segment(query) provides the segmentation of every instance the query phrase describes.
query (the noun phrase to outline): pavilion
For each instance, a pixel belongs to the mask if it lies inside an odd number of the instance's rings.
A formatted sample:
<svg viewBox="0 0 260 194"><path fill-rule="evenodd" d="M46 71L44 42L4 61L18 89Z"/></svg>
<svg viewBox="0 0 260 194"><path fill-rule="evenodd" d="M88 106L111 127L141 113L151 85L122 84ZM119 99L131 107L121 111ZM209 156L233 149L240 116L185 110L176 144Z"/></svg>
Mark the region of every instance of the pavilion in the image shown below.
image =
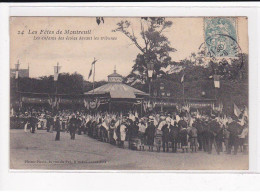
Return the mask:
<svg viewBox="0 0 260 194"><path fill-rule="evenodd" d="M149 94L134 88L123 83L123 77L114 70L114 73L108 75L108 83L93 90L89 91L84 94L85 96L90 98L91 99L98 99L100 100L100 104L106 109L110 111L119 111L132 109L136 109L142 112L142 106L143 100L149 97Z"/></svg>

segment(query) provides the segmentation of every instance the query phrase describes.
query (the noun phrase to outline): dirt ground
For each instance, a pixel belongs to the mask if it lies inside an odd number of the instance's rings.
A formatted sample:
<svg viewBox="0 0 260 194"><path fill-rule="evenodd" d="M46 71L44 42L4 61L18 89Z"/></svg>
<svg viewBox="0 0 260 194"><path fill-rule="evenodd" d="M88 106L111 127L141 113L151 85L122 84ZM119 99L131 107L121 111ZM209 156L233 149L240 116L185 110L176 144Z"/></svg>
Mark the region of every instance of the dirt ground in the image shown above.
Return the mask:
<svg viewBox="0 0 260 194"><path fill-rule="evenodd" d="M34 134L20 130L10 130L10 169L24 169L67 170L248 170L249 159L248 155L240 153L236 155L228 155L224 153L217 155L215 151L210 155L202 151L195 153L175 153L153 152L143 151L136 151L120 148L106 143L100 142L85 135L77 135L75 140L70 139L69 133L61 132L61 141L54 141L56 133L49 133L45 131L38 131Z"/></svg>

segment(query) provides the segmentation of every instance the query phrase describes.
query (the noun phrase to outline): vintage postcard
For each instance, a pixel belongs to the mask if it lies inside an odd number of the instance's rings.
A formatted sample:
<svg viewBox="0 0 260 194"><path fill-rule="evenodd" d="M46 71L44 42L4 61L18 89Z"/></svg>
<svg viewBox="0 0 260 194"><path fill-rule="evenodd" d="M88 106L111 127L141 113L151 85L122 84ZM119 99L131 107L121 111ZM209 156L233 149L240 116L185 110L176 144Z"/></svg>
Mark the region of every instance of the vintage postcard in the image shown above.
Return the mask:
<svg viewBox="0 0 260 194"><path fill-rule="evenodd" d="M249 170L249 144L248 69L249 65L248 58L248 17L148 17L10 17L10 169L15 170L216 170Z"/></svg>

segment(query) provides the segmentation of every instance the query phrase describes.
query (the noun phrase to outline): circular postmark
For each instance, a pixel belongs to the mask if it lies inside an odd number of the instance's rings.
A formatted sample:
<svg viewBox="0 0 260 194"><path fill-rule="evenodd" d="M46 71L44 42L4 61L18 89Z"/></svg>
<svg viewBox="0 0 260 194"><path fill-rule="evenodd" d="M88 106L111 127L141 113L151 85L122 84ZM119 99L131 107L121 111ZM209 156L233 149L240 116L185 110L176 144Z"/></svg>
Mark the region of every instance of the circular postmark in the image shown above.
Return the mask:
<svg viewBox="0 0 260 194"><path fill-rule="evenodd" d="M242 52L242 50L237 41L235 38L229 35L225 34L214 34L214 35L207 37L203 43L199 46L199 52L201 56L208 60L212 61L217 62L221 65L223 65L223 63L227 63L230 64L232 60L239 60L239 64L238 67L240 70L243 66L245 61L244 56Z"/></svg>
<svg viewBox="0 0 260 194"><path fill-rule="evenodd" d="M207 38L205 41L207 51L206 54L209 57L213 57L211 56L218 57L238 57L239 51L240 50L241 50L235 38L229 35L223 34L215 34L215 35L207 37Z"/></svg>

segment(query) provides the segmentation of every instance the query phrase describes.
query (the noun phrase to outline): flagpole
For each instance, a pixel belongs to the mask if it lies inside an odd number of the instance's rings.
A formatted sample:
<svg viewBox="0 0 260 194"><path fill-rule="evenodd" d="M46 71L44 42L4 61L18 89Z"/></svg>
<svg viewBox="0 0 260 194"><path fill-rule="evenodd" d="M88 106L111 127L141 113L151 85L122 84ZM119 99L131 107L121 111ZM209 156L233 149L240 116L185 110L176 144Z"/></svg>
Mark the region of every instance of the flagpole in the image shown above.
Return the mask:
<svg viewBox="0 0 260 194"><path fill-rule="evenodd" d="M183 86L183 104L185 100L184 98L185 94L184 85L184 80L182 84Z"/></svg>
<svg viewBox="0 0 260 194"><path fill-rule="evenodd" d="M185 92L184 79L184 73L183 71L183 75L181 79L182 79L181 82L182 80L183 92L183 104L185 104Z"/></svg>
<svg viewBox="0 0 260 194"><path fill-rule="evenodd" d="M94 89L95 83L94 85L95 77L95 63L92 65L94 65L93 69L94 67L93 78L93 95L94 93ZM95 62L95 57L94 60Z"/></svg>
<svg viewBox="0 0 260 194"><path fill-rule="evenodd" d="M55 65L54 68L54 85L55 89L53 102L56 102L58 91L58 83L59 69L59 62L57 62L56 69L56 73L55 70ZM55 73L57 77L56 79L58 80L55 80ZM54 109L54 105L52 108ZM56 107L56 104L55 105Z"/></svg>
<svg viewBox="0 0 260 194"><path fill-rule="evenodd" d="M58 75L57 75L57 79L55 83L56 83L55 86L55 95L57 95L58 91L57 92L58 88L57 86L58 82ZM60 74L59 73L59 63L57 63L57 74Z"/></svg>

